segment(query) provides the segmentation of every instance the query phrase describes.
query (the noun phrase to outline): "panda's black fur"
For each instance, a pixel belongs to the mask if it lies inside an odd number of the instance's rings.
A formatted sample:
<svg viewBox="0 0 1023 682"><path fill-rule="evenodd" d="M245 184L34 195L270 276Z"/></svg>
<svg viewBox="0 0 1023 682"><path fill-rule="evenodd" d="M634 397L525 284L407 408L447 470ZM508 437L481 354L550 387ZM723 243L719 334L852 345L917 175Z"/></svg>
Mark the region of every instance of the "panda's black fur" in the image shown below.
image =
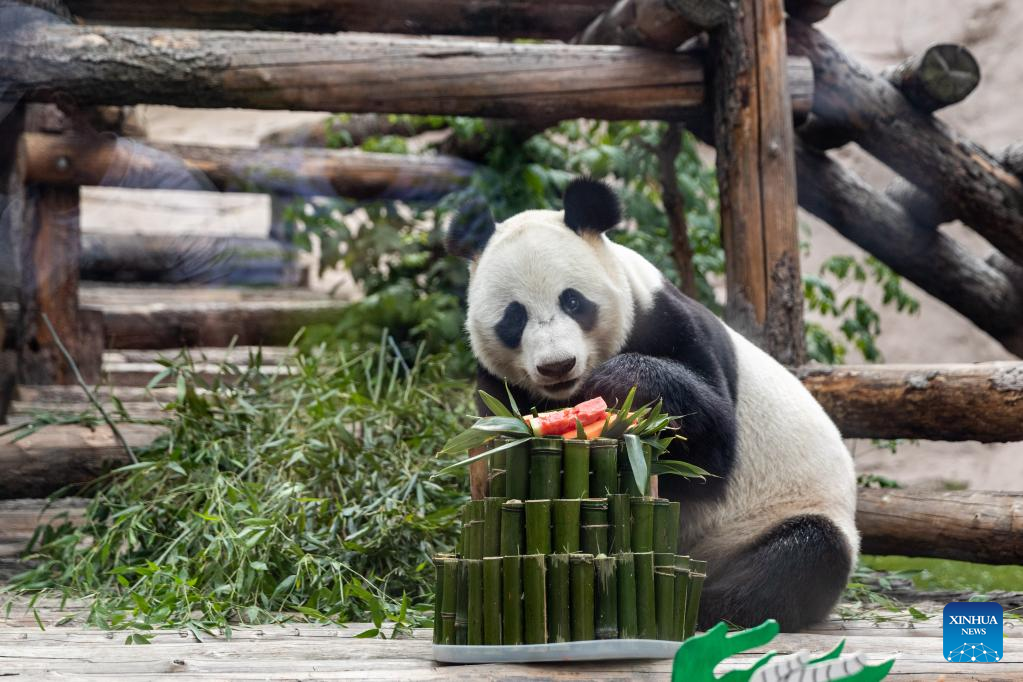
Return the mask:
<svg viewBox="0 0 1023 682"><path fill-rule="evenodd" d="M738 378L737 350L725 326L707 309L664 280L647 309L638 311L623 348L591 372L570 400L551 401L518 385L508 385L517 404L547 410L600 395L610 403L621 401L633 386L638 386L637 401L641 403L661 398L669 414L684 415L682 428L687 440L673 444L670 454L716 474L704 484L673 476L661 476L659 494L681 502L683 523L691 513L724 499L736 461ZM742 626L755 626L768 617L777 619L784 630L795 630L825 617L839 596L851 569L855 551L830 518L813 513L790 516L759 536L737 539L737 550L709 566L699 624L705 628L721 620ZM584 180L571 184L565 198L565 225L578 233L606 231L621 220L613 193L600 183ZM467 249L455 244L453 252L481 251L489 235L478 205L467 213L468 230L454 225L450 233L473 243ZM524 310L505 314L497 335L515 342L526 322ZM505 396L505 382L480 365L478 371L478 387L495 396Z"/></svg>

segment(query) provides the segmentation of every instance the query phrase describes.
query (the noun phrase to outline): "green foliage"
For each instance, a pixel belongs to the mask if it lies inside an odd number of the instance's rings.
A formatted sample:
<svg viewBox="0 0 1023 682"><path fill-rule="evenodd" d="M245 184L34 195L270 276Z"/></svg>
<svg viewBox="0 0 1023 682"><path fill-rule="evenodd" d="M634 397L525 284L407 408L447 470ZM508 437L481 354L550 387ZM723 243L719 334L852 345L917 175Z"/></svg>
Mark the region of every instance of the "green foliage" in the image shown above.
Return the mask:
<svg viewBox="0 0 1023 682"><path fill-rule="evenodd" d="M380 628L386 620L405 625L425 620L418 607L432 591L430 556L453 547L455 517L466 496L450 481L430 479L439 466L434 456L468 409L471 398L464 382L446 379L443 362L424 357L407 368L387 342L365 351L318 347L288 363L289 375L273 380L260 374L261 358L254 354L246 370L227 364L211 383L202 378L187 355L167 363L161 380L177 388L177 399L168 406L167 436L139 454L140 463L118 469L95 493L80 527L61 522L45 528L30 551L36 567L14 579L7 589L14 592L54 590L75 596L95 595L89 621L102 627L127 628L173 626L207 630L232 622L271 622L283 610L311 620L370 620Z"/></svg>

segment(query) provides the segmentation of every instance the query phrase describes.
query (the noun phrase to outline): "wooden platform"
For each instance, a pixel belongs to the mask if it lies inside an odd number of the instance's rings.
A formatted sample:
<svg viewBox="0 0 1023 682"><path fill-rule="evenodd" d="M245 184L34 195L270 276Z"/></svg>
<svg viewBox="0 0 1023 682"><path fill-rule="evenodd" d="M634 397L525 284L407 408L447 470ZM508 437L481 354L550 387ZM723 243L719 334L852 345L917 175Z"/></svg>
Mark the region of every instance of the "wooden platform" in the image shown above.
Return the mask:
<svg viewBox="0 0 1023 682"><path fill-rule="evenodd" d="M149 645L125 645L128 631L106 632L80 626L84 606L41 599L36 611L46 630L39 629L35 615L22 600L15 604L6 618L0 617L0 675L25 678L106 677L137 680L178 679L287 679L428 680L441 679L504 680L597 680L668 679L671 661L610 662L569 664L448 666L432 661L429 630L419 630L398 639L359 639L354 637L371 626L353 623L345 627L302 624L235 628L230 640L210 635L199 641L191 632L174 630L154 631ZM900 621L877 624L870 621L829 621L807 633L779 635L771 646L782 654L802 650L826 652L845 637L847 651L861 651L872 663L895 657L897 661L889 680L1023 680L1023 627L1006 626L1006 662L995 664L954 664L941 661L940 615L916 626ZM758 649L725 661L717 672L748 666L766 650Z"/></svg>

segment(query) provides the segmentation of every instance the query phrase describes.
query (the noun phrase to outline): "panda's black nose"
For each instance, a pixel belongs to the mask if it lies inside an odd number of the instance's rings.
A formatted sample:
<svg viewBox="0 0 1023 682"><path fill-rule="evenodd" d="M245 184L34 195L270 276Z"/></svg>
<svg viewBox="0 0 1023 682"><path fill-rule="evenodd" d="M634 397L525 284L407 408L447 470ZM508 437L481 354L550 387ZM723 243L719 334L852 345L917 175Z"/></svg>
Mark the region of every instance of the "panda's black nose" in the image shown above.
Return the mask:
<svg viewBox="0 0 1023 682"><path fill-rule="evenodd" d="M537 366L537 371L543 376L549 378L561 378L570 372L574 367L576 363L576 359L572 357L567 359L540 365Z"/></svg>

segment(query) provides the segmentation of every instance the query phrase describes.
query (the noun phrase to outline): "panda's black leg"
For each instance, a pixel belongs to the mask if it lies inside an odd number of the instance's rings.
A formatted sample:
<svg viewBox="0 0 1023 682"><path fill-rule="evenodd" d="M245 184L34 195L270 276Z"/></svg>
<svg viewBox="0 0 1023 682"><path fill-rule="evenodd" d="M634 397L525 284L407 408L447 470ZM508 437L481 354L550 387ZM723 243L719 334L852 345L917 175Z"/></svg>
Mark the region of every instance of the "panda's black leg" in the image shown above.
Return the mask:
<svg viewBox="0 0 1023 682"><path fill-rule="evenodd" d="M729 561L709 565L699 616L700 629L707 629L722 620L744 627L756 626L768 618L778 620L782 631L797 631L825 618L838 600L847 582L851 569L851 553L845 538L831 521L821 516L807 515L786 520Z"/></svg>

